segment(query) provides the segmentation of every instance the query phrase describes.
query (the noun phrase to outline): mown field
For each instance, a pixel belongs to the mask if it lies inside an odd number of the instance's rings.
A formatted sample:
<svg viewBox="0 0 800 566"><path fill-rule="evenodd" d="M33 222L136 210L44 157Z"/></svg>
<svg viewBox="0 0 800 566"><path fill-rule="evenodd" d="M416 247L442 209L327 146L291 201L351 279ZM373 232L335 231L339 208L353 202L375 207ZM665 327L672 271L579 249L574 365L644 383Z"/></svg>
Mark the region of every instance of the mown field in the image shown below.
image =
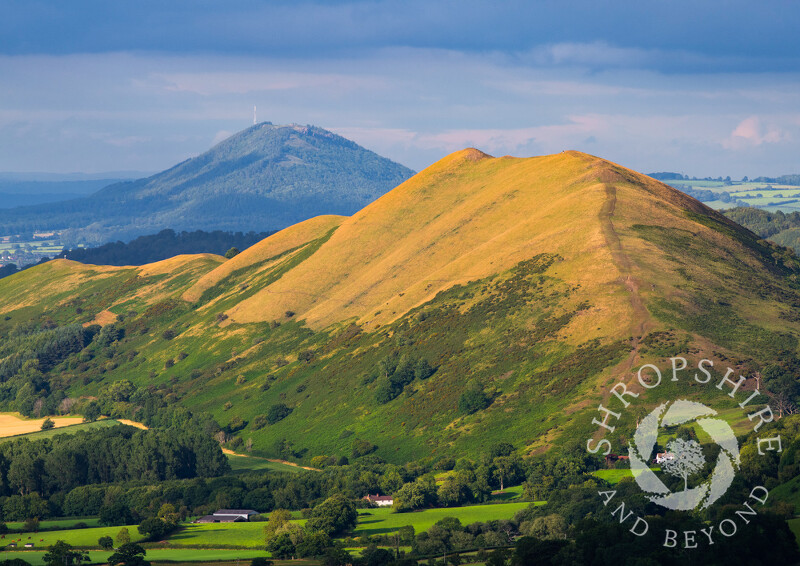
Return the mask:
<svg viewBox="0 0 800 566"><path fill-rule="evenodd" d="M357 537L395 532L400 528L408 525L413 526L416 532L426 531L438 521L446 517L454 517L460 520L463 525L473 523L512 518L516 512L529 506L530 502L514 502L471 506L456 508L437 508L405 513L394 513L392 508L360 510L359 515L359 522L354 533ZM535 505L543 505L545 502L536 502Z"/></svg>
<svg viewBox="0 0 800 566"><path fill-rule="evenodd" d="M18 548L22 548L27 543L33 543L36 548L45 548L59 540L63 540L76 547L89 548L98 548L98 538L105 536L115 539L122 527L116 526L114 527L96 527L50 531L42 531L34 533L13 533L1 535L0 543L7 545L15 542ZM138 531L136 525L127 526L131 542L140 542L143 537Z"/></svg>
<svg viewBox="0 0 800 566"><path fill-rule="evenodd" d="M179 531L171 535L167 539L170 545L176 546L195 547L204 546L210 548L228 548L235 547L260 548L264 546L264 530L265 522L251 522L247 523L220 523L190 524L186 525ZM299 524L304 524L306 520L295 520Z"/></svg>
<svg viewBox="0 0 800 566"><path fill-rule="evenodd" d="M591 474L610 483L608 484L615 485L625 478L634 477L633 471L627 468L625 469L611 469L597 470ZM660 468L649 468L654 471L660 471Z"/></svg>

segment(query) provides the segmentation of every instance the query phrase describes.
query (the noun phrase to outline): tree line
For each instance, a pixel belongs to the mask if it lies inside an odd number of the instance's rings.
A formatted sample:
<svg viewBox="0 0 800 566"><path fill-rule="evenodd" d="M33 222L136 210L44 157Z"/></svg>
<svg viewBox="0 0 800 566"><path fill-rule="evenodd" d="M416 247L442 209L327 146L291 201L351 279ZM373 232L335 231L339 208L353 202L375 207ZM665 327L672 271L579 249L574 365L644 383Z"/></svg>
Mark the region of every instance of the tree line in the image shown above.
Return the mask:
<svg viewBox="0 0 800 566"><path fill-rule="evenodd" d="M182 254L210 253L223 255L231 248L242 250L264 239L275 232L230 232L218 230L209 232L200 230L176 232L170 229L165 229L156 234L140 236L126 243L119 241L107 243L96 247L84 248L76 247L62 252L61 257L89 264L122 266L127 265L141 265L166 259Z"/></svg>

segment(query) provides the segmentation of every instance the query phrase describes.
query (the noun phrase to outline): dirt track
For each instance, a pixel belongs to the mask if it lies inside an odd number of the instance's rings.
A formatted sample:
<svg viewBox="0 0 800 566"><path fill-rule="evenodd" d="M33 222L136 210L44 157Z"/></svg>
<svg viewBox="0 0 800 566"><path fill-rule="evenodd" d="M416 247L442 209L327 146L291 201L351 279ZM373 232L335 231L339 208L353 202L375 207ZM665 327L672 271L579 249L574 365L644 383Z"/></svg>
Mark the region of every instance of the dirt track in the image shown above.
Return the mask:
<svg viewBox="0 0 800 566"><path fill-rule="evenodd" d="M598 215L605 240L612 256L612 260L620 273L619 283L624 286L628 294L633 315L631 321L632 351L622 367L614 368L626 372L633 368L638 355L640 342L646 333L650 315L645 307L639 289L641 284L632 274L632 262L624 250L613 223L613 217L616 206L616 188L612 185L605 185L606 199Z"/></svg>

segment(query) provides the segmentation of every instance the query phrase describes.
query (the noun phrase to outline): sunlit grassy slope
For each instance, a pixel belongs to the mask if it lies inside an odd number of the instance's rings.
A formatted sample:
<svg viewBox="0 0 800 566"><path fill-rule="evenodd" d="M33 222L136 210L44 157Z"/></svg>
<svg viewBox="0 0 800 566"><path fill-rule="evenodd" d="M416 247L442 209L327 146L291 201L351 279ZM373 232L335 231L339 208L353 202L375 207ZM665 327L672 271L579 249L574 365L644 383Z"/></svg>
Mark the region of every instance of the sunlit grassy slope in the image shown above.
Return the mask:
<svg viewBox="0 0 800 566"><path fill-rule="evenodd" d="M423 456L478 454L500 440L532 452L592 435L590 410L607 396L607 387L620 379L631 382L631 369L646 361L664 365L668 356L711 357L720 366L777 361L796 354L800 326L797 261L702 204L665 185L613 163L577 151L532 158L493 158L470 148L444 158L351 217L319 217L279 232L227 262L217 256L190 256L139 268L108 268L57 261L0 280L0 333L9 333L15 324L50 319L58 324L93 322L101 311L115 314L126 336L111 348L91 347L53 369L73 396L96 395L110 382L122 378L160 390L166 399L212 415L223 425L240 416L248 424L236 434L252 441L254 455L277 457L275 443L286 438L306 459L318 454L350 456L356 438L374 443L380 456L396 461ZM377 364L391 355L423 358L438 369L428 380L415 379L395 398L381 405L375 394L385 378L371 373ZM669 381L621 419L621 430L632 427L649 405L675 395L703 400L719 392ZM293 412L282 421L256 429L253 420L275 403L285 403ZM459 409L459 398L468 389L482 389L489 406L470 415ZM741 420L733 401L716 407Z"/></svg>
<svg viewBox="0 0 800 566"><path fill-rule="evenodd" d="M587 164L582 156L563 154L531 159L491 158L473 149L455 153L429 168L345 221L313 256L229 311L232 319L241 322L272 320L291 309L316 329L351 317L369 329L397 318L410 309L432 299L439 291L504 271L539 253L559 254L568 260L564 268L576 275L578 284L607 285L618 275L606 268L612 258L605 244L598 213L606 199L603 184L586 174ZM605 296L608 309L625 310L625 297Z"/></svg>
<svg viewBox="0 0 800 566"><path fill-rule="evenodd" d="M347 217L331 215L314 217L305 221L283 230L250 247L230 260L220 265L200 278L183 296L187 301L196 301L201 297L203 292L213 287L241 270L254 270L269 265L280 256L295 250L322 236L339 225Z"/></svg>

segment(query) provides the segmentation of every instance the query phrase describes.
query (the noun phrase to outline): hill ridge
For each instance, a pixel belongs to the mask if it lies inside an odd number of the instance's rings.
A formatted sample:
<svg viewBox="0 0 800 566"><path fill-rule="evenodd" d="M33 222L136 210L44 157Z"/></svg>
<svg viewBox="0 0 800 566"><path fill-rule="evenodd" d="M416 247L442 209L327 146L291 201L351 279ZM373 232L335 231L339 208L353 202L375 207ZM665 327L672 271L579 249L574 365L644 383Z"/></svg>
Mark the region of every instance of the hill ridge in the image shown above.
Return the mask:
<svg viewBox="0 0 800 566"><path fill-rule="evenodd" d="M107 268L55 262L38 266L0 281L0 335L23 341L18 332L95 321L114 325L93 343L57 365L43 367L41 380L51 385L37 396L68 386L70 398L97 397L120 378L194 411L207 412L243 442L252 438L254 454L277 456L278 445L314 455L353 455L353 448L376 445L376 453L387 460L476 453L508 438L524 453L596 435L587 412L608 394L609 384L633 378L632 368L644 363L664 364L671 355L711 359L742 370L796 362L800 333L800 261L679 192L622 166L584 153L571 151L531 158L493 157L467 149L443 158L351 216L319 216L278 232L233 258L189 256L148 268ZM702 400L700 389L666 382L663 394ZM5 383L5 404L12 407L25 375L12 373ZM123 418L140 410L135 397L117 405ZM53 337L33 333L28 352ZM263 420L274 405L284 417L276 423Z"/></svg>
<svg viewBox="0 0 800 566"><path fill-rule="evenodd" d="M614 164L580 152L565 152L548 156L528 158L495 158L468 148L449 155L429 167L344 221L334 238L322 246L318 253L324 253L326 249L337 246L337 239L351 238L352 234L345 234L367 224L376 224L376 210L393 210L396 214L384 216L383 227L393 226L403 210L420 205L433 196L427 193L426 187L433 186L440 178L455 174L456 170L468 171L483 164L498 164L506 168L523 167L528 163L540 163L547 167L571 166L588 164L594 170L602 163L610 171L616 171ZM515 223L472 248L451 258L448 262L429 272L421 283L429 284L434 279L445 280L448 284L435 286L437 293L454 284L469 281L457 267L471 256L484 254L484 247L510 233L522 230L528 219L520 216ZM584 185L586 191L601 191L603 184L594 177L603 176L595 170L586 178L579 174L574 175L573 182ZM251 313L264 312L259 308L251 308L246 304L241 304L228 313L237 322L254 322L253 315L243 313L249 309ZM480 186L472 192L459 185L454 190L454 199L462 207L470 200L480 198ZM392 317L382 317L382 324L429 300L436 293L421 293L416 302L407 304ZM307 318L312 326L317 326L318 305L313 305L307 310L303 307L291 308L297 311L300 318ZM273 284L279 287L273 291L287 290L282 287L296 286L294 281L290 283L282 280ZM368 265L375 259L370 252L358 262L362 265ZM484 276L488 274L487 270L473 269L468 271L467 275ZM434 276L454 271L461 272L462 276ZM356 297L340 298L339 303L346 304L353 301ZM598 208L603 206L604 196L596 195ZM398 287L398 291L408 294L408 289ZM328 318L321 318L328 323L333 322ZM496 230L499 226L495 223L491 229ZM503 265L511 267L513 261ZM363 293L358 298L363 299Z"/></svg>

